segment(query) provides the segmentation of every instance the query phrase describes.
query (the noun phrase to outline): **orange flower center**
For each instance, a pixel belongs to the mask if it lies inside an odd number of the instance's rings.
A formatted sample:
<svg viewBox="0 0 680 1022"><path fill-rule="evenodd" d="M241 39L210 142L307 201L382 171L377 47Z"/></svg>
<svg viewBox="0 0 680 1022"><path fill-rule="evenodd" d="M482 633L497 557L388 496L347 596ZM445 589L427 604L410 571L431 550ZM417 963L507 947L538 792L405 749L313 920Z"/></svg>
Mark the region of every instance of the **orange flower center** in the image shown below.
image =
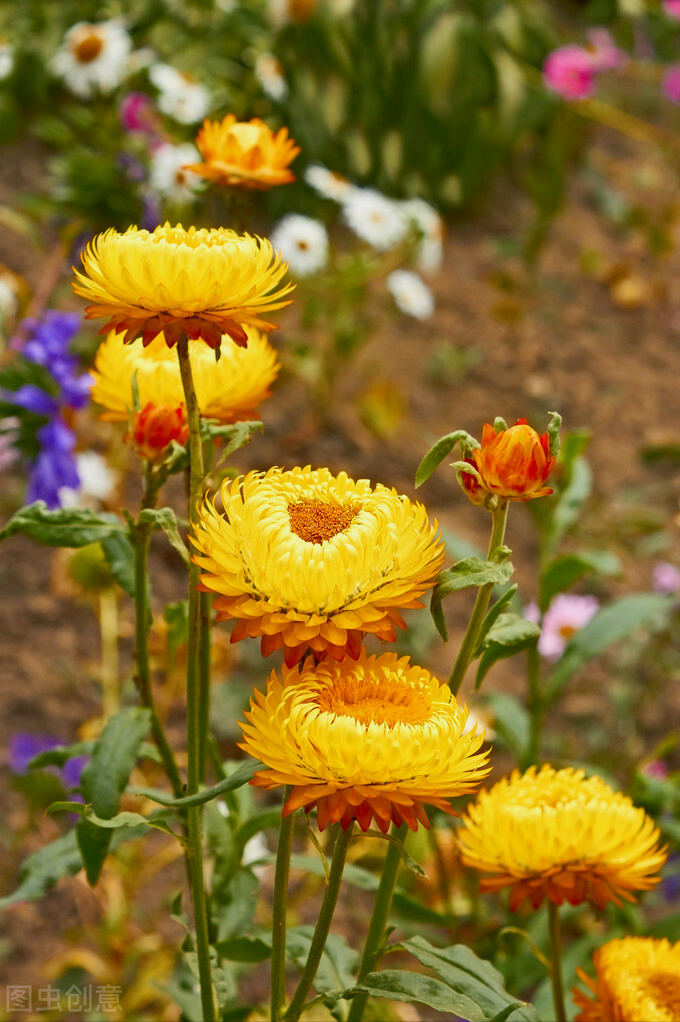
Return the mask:
<svg viewBox="0 0 680 1022"><path fill-rule="evenodd" d="M302 251L303 251L307 250L309 246L307 242L305 240L299 239L297 242L297 248Z"/></svg>
<svg viewBox="0 0 680 1022"><path fill-rule="evenodd" d="M85 64L91 62L97 58L101 52L103 47L103 42L101 36L97 33L93 32L89 32L81 37L74 47L74 55L79 62Z"/></svg>
<svg viewBox="0 0 680 1022"><path fill-rule="evenodd" d="M319 692L317 700L320 709L338 716L351 717L361 724L366 726L372 723L385 724L390 728L399 723L423 725L429 716L430 703L427 697L420 691L405 687L402 681L383 679L378 686L352 677L336 680L333 685Z"/></svg>
<svg viewBox="0 0 680 1022"><path fill-rule="evenodd" d="M577 630L574 626L568 625L564 625L559 628L559 632L560 636L568 640L571 639Z"/></svg>
<svg viewBox="0 0 680 1022"><path fill-rule="evenodd" d="M317 499L307 499L288 505L288 511L291 530L304 541L321 544L343 531L348 527L360 509L358 505L338 505L327 503Z"/></svg>

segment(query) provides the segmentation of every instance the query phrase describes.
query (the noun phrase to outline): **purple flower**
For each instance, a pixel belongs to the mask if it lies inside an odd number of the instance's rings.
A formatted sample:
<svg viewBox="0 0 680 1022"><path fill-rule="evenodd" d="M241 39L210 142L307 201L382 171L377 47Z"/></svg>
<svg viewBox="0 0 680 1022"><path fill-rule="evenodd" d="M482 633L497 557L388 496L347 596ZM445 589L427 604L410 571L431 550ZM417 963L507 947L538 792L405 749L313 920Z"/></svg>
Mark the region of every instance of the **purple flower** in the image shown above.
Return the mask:
<svg viewBox="0 0 680 1022"><path fill-rule="evenodd" d="M79 788L82 771L90 761L90 757L86 755L78 755L72 757L65 763L60 772L64 787L68 790Z"/></svg>
<svg viewBox="0 0 680 1022"><path fill-rule="evenodd" d="M664 76L662 83L662 89L668 99L675 104L680 104L680 65L675 64L669 67Z"/></svg>
<svg viewBox="0 0 680 1022"><path fill-rule="evenodd" d="M655 566L653 573L653 587L656 592L672 595L680 590L680 570L672 564L668 562L661 562Z"/></svg>
<svg viewBox="0 0 680 1022"><path fill-rule="evenodd" d="M59 387L60 391L59 403L74 408L81 408L87 403L92 383L91 375L79 373L79 360L70 350L70 342L78 331L80 320L78 314L47 310L40 320L26 320L22 325L24 329L30 331L28 338L20 349L23 357L47 369ZM54 414L54 412L40 412L37 414Z"/></svg>
<svg viewBox="0 0 680 1022"><path fill-rule="evenodd" d="M41 753L49 750L61 744L59 738L49 735L41 735L26 733L19 733L12 736L10 743L7 764L12 772L16 774L25 774L28 770L28 766L31 760Z"/></svg>
<svg viewBox="0 0 680 1022"><path fill-rule="evenodd" d="M598 69L594 63L592 55L582 47L574 45L567 45L557 49L548 55L543 68L544 81L549 88L566 99L574 100L583 98L593 91L595 74Z"/></svg>
<svg viewBox="0 0 680 1022"><path fill-rule="evenodd" d="M26 496L27 504L42 499L50 510L61 507L59 490L64 487L78 489L80 482L75 459L72 452L75 445L75 435L60 417L56 417L38 430L37 435L41 445L41 450L30 472Z"/></svg>
<svg viewBox="0 0 680 1022"><path fill-rule="evenodd" d="M593 618L599 608L599 602L594 596L586 595L559 594L552 600L541 621L541 633L538 640L538 652L548 659L558 659L564 651L570 639ZM539 621L540 615L536 604L529 604L524 611L525 618L535 622Z"/></svg>
<svg viewBox="0 0 680 1022"><path fill-rule="evenodd" d="M26 384L14 392L8 391L4 392L5 399L9 402L25 409L37 415L51 417L59 411L59 401L43 389L31 384Z"/></svg>
<svg viewBox="0 0 680 1022"><path fill-rule="evenodd" d="M117 157L117 162L123 171L127 180L135 183L139 183L145 181L148 175L147 169L140 159L134 156L124 152L120 152Z"/></svg>

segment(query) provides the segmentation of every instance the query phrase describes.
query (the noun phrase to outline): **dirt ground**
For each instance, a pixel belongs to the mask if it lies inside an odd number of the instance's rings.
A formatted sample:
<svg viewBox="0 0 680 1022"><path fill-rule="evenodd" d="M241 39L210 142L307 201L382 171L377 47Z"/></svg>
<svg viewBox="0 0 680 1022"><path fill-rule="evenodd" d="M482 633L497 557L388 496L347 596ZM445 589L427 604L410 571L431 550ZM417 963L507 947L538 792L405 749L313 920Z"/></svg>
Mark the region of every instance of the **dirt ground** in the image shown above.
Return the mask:
<svg viewBox="0 0 680 1022"><path fill-rule="evenodd" d="M384 313L379 330L340 383L334 409L334 426L320 429L310 413L304 385L285 374L262 412L266 432L233 459L242 468L312 463L391 485L412 496L415 466L436 437L460 427L480 436L483 422L502 414L510 423L522 415L542 430L552 409L562 412L565 429L588 428L592 434L588 455L594 474L594 492L577 538L579 544L611 548L623 559L624 575L597 590L603 596L650 588L652 567L660 559L680 564L680 538L676 520L680 490L680 211L676 172L659 156L604 129L593 136L585 170L579 171L537 263L527 270L519 257L519 243L531 216L530 204L505 185L497 189L480 218L449 224L443 268L432 280L438 308L427 323ZM5 749L14 731L56 734L65 742L75 740L80 724L97 713L99 634L91 605L55 591L53 553L16 536L0 546L0 692L0 743ZM42 965L62 947L64 932L80 925L83 895L74 893L74 881L64 881L44 900L11 909L0 945L0 984L34 983ZM14 888L19 861L59 832L54 820L30 817L5 768L0 802L7 823L0 838L0 894ZM487 513L470 505L457 487L453 471L442 467L417 494L445 528L483 548L488 530ZM404 416L389 436L377 438L357 420L356 398L369 387L385 383L406 403ZM535 546L528 511L513 507L507 536L524 598L535 598ZM677 716L680 688L669 683L653 706L645 707L636 736L638 755L647 754ZM603 691L605 677L599 667L563 701L561 713L577 722L595 712L613 722L614 709ZM450 645L433 647L428 666L445 675L469 605L468 594L449 600ZM33 254L4 232L0 260L37 285L41 271ZM600 183L603 178L637 213L625 230L607 213ZM485 684L492 690L517 690L521 667L506 661L495 667ZM169 599L181 599L181 577L172 560L156 548L156 558ZM121 672L129 669L131 607L121 598ZM284 353L295 343L294 315L283 322L276 340ZM19 481L9 477L1 503L7 515L20 490ZM0 202L8 203L20 181L5 173L0 181ZM649 244L661 228L665 240L656 254ZM172 735L181 743L180 718ZM39 173L39 163L21 173Z"/></svg>

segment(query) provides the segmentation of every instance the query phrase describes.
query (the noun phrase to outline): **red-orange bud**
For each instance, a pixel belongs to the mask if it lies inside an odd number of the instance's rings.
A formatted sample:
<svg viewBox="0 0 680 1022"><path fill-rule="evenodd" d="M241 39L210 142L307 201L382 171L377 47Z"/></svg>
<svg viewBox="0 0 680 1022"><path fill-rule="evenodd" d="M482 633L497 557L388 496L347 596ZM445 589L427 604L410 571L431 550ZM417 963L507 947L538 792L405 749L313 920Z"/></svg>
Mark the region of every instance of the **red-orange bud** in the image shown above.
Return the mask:
<svg viewBox="0 0 680 1022"><path fill-rule="evenodd" d="M156 405L150 402L141 410L134 413L130 432L124 438L133 444L140 457L152 461L162 458L167 447L174 440L181 444L185 444L188 437L188 426L186 422L183 405L175 406L164 404Z"/></svg>
<svg viewBox="0 0 680 1022"><path fill-rule="evenodd" d="M476 467L480 480L461 469L461 482L470 499L477 504L485 503L488 495L495 495L504 500L526 501L551 494L552 489L544 485L554 465L555 457L549 455L549 441L547 433L540 435L521 417L513 427L497 432L488 422L484 425L480 450L473 451L473 460L469 462Z"/></svg>

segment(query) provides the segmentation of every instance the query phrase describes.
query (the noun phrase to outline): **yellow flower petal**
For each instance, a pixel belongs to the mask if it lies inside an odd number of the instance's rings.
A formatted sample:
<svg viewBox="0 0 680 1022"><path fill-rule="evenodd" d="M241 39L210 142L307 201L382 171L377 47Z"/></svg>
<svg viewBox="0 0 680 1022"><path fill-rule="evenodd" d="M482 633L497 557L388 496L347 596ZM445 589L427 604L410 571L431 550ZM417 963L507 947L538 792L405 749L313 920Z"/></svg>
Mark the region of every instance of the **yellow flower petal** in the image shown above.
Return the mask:
<svg viewBox="0 0 680 1022"><path fill-rule="evenodd" d="M671 1022L680 1018L680 941L670 945L669 940L630 936L608 942L595 951L593 957L596 973L595 980L590 979L581 969L577 970L579 977L588 987L593 997L575 988L572 992L576 1005L581 1009L576 1018L576 1022Z"/></svg>

